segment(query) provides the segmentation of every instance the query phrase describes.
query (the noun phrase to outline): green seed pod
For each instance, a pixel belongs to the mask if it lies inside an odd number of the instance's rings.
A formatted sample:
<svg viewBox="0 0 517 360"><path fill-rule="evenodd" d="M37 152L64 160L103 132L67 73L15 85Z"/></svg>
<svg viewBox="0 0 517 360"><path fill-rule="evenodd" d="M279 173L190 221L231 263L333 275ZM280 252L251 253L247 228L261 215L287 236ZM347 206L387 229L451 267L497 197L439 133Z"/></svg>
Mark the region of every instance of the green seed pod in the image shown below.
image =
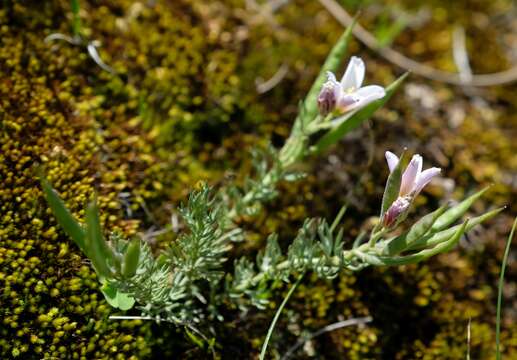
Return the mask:
<svg viewBox="0 0 517 360"><path fill-rule="evenodd" d="M127 278L132 277L135 275L138 267L140 254L140 241L137 239L132 240L127 249L124 258L122 269L122 275Z"/></svg>

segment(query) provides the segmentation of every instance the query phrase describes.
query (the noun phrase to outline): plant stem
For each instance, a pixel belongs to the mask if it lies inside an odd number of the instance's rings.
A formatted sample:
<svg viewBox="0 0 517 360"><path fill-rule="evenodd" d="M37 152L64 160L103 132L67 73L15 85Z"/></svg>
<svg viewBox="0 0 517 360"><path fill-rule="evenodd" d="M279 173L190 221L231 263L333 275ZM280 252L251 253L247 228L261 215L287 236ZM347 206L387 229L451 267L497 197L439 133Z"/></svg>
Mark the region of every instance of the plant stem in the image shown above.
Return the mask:
<svg viewBox="0 0 517 360"><path fill-rule="evenodd" d="M282 302L279 307L271 323L265 340L262 347L259 359L264 360L268 345L273 332L275 326L278 320L283 309L287 303L289 299L294 292L294 291L300 283L305 273L302 273L296 282L291 288Z"/></svg>
<svg viewBox="0 0 517 360"><path fill-rule="evenodd" d="M79 13L80 11L80 7L79 0L71 0L71 8L73 17L72 22L72 27L74 38L77 38L81 36L81 21Z"/></svg>
<svg viewBox="0 0 517 360"><path fill-rule="evenodd" d="M387 231L384 227L380 230L376 232L375 231L375 227L373 232L372 230L373 235L371 236L369 241L368 244L370 247L374 247L376 243Z"/></svg>
<svg viewBox="0 0 517 360"><path fill-rule="evenodd" d="M500 277L498 285L498 296L497 300L496 321L496 360L501 360L500 345L500 334L501 314L502 296L504 281L504 276L509 253L510 247L514 234L515 230L517 226L517 217L516 217L513 224L510 234L507 241L500 272Z"/></svg>
<svg viewBox="0 0 517 360"><path fill-rule="evenodd" d="M264 272L260 272L248 281L236 287L235 291L241 292L246 290L248 287L258 283L268 274ZM275 266L275 272L277 272L289 268L290 264L289 260L284 260ZM356 255L353 251L345 250L343 252L343 258L346 260L352 260ZM338 256L334 256L330 258L331 265L338 266L341 264L341 260ZM359 251L363 251L365 250L370 246L367 244L363 244L353 250ZM311 263L315 264L319 263L321 259L319 258L313 258Z"/></svg>

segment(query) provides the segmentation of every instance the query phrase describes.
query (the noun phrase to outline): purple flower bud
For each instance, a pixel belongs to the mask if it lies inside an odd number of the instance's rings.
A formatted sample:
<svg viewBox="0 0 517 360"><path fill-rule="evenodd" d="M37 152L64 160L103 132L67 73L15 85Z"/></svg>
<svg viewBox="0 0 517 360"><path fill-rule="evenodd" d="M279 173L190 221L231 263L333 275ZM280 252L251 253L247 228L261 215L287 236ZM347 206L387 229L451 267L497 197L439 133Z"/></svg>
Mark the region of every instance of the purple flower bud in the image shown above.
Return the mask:
<svg viewBox="0 0 517 360"><path fill-rule="evenodd" d="M383 220L383 225L388 228L396 224L398 219L408 210L411 203L407 197L398 197L389 208L384 215Z"/></svg>
<svg viewBox="0 0 517 360"><path fill-rule="evenodd" d="M337 102L336 93L334 89L334 85L328 82L323 85L317 100L318 102L318 106L321 116L325 116L334 110Z"/></svg>

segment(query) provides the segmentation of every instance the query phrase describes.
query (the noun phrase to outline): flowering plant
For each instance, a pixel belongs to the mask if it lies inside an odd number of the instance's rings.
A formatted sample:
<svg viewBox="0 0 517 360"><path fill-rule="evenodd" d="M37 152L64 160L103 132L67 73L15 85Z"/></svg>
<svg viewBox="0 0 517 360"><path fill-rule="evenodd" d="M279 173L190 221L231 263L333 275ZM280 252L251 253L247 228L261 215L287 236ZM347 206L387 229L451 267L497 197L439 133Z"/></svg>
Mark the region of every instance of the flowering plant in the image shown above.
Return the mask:
<svg viewBox="0 0 517 360"><path fill-rule="evenodd" d="M318 104L321 114L324 116L331 112L336 111L341 114L360 109L375 100L380 99L385 96L385 89L377 85L372 85L361 87L365 74L365 65L362 59L353 55L340 82L338 82L333 72L327 70L327 82L323 85L318 98Z"/></svg>
<svg viewBox="0 0 517 360"><path fill-rule="evenodd" d="M497 214L502 209L497 209L452 227L485 191L481 191L450 208L445 205L417 221L404 232L396 234L397 226L405 220L413 200L428 182L441 171L437 167L422 171L422 157L414 154L405 171L406 152L399 158L391 152L385 153L390 171L382 201L379 221L368 236L359 236L351 248L345 248L343 231L339 226L346 210L345 205L332 221L316 218L307 218L286 252L282 253L276 233L270 235L265 246L253 261L246 257L234 258L233 273L222 266L232 255L230 251L237 241L246 241L246 232L234 221L238 216L257 214L262 204L278 196L276 188L279 181L296 181L301 175L293 170L293 165L302 161L305 157L323 152L367 119L388 100L403 80L404 76L385 89L377 85L361 87L365 73L365 65L359 57L352 57L341 81L337 82L332 72L337 70L345 53L351 32L349 28L332 50L312 88L303 102L288 139L280 150L272 149L255 162L257 177L241 187L232 186L215 191L205 186L191 194L181 213L186 229L163 253L155 256L149 244L140 239L126 240L119 234L110 234L108 241L100 224L98 208L94 200L87 206L83 223L74 218L46 179L41 181L47 201L63 230L90 260L98 275L104 296L113 307L126 310L136 305L144 318L189 325L213 319L222 319L220 308L231 301L243 309L253 306L263 308L272 296L274 283L280 281L290 282L292 276L312 271L325 278L334 278L342 271L356 271L369 266L399 265L416 263L452 248L466 231Z"/></svg>

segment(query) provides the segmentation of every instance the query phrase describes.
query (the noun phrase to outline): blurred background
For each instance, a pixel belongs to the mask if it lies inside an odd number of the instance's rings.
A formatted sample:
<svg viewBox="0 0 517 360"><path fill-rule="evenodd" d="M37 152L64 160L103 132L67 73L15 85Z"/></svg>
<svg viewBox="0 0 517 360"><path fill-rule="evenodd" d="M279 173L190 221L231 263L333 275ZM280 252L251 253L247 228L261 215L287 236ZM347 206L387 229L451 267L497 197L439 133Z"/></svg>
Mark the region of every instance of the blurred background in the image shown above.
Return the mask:
<svg viewBox="0 0 517 360"><path fill-rule="evenodd" d="M131 235L142 232L157 250L174 239L174 232L166 231L177 220L177 207L200 180L215 186L242 181L249 173L252 147L281 146L288 135L300 101L310 87L324 59L351 16L361 13L348 54L362 57L366 63L366 83L387 85L408 70L413 70L403 86L374 118L321 157L309 159L302 168L310 175L305 180L281 188L282 196L257 217L241 220L251 239L234 250L234 256L255 255L269 233L277 231L285 248L306 216L333 217L345 202L350 206L343 225L350 243L362 228L368 228L378 212L387 171L383 153L388 150L398 153L405 147L424 156L424 167L439 166L444 174L419 196L414 218L448 199L459 199L491 183L492 188L475 209L475 213L507 204L506 212L469 234L455 250L419 265L365 270L326 281L309 276L294 295L276 328L270 347L272 355L279 359L303 336L345 319L368 316L374 320L365 326L344 327L324 333L293 352L292 359L466 359L494 358L497 281L505 243L517 208L517 70L517 3L509 0L488 1L258 0L80 1L81 37L98 43L93 57L85 45L63 40L43 41L53 33L72 35L72 11L69 1L3 1L0 13L0 255L0 353L3 358L152 358L205 359L213 355L180 328L137 321L112 322L106 318L114 313L101 296L94 273L77 250L61 232L46 207L33 172L34 164L44 164L53 183L78 216L93 190L98 193L105 227ZM243 315L229 306L223 320L210 324L217 335L215 349L221 358L255 359L274 312L287 290L279 287L277 299L264 311L252 309ZM502 334L503 354L509 359L517 357L517 313L515 250L511 250L504 289Z"/></svg>

